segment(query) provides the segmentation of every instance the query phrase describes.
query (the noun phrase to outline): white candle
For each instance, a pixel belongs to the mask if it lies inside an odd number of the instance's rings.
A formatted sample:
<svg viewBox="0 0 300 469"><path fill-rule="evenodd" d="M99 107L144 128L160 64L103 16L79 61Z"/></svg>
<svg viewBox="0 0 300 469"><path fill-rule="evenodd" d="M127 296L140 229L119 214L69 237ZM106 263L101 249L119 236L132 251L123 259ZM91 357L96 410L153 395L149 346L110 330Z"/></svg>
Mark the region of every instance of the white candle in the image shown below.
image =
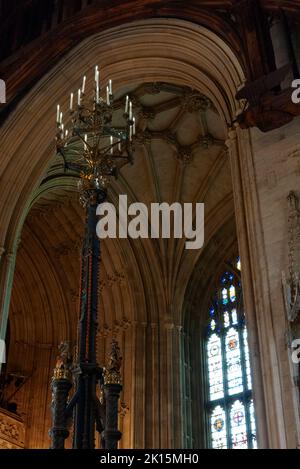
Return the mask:
<svg viewBox="0 0 300 469"><path fill-rule="evenodd" d="M130 100L129 105L129 120L132 120L132 103Z"/></svg>
<svg viewBox="0 0 300 469"><path fill-rule="evenodd" d="M95 70L95 85L96 89L99 88L99 76L100 76L99 72L98 65L96 65Z"/></svg>
<svg viewBox="0 0 300 469"><path fill-rule="evenodd" d="M59 123L60 115L60 106L58 103L57 108L57 118L56 119L57 123Z"/></svg>
<svg viewBox="0 0 300 469"><path fill-rule="evenodd" d="M79 89L78 92L78 106L82 105L81 104L81 89Z"/></svg>
<svg viewBox="0 0 300 469"><path fill-rule="evenodd" d="M83 95L85 92L86 80L86 76L83 77L82 90Z"/></svg>
<svg viewBox="0 0 300 469"><path fill-rule="evenodd" d="M73 103L74 95L72 92L70 95L70 111L74 110L73 109Z"/></svg>
<svg viewBox="0 0 300 469"><path fill-rule="evenodd" d="M110 153L113 154L113 145L112 147L113 143L113 138L114 137L110 136L110 142L111 148L110 149Z"/></svg>
<svg viewBox="0 0 300 469"><path fill-rule="evenodd" d="M106 97L107 105L110 105L109 89L109 88L107 85L106 90Z"/></svg>
<svg viewBox="0 0 300 469"><path fill-rule="evenodd" d="M130 126L129 131L129 139L131 142L132 138L132 126Z"/></svg>
<svg viewBox="0 0 300 469"><path fill-rule="evenodd" d="M62 124L63 117L63 113L61 112L60 111L59 123Z"/></svg>
<svg viewBox="0 0 300 469"><path fill-rule="evenodd" d="M87 150L87 142L86 144L87 140L87 134L85 134L84 137L84 150Z"/></svg>
<svg viewBox="0 0 300 469"><path fill-rule="evenodd" d="M96 103L99 103L99 88L97 85L96 90Z"/></svg>
<svg viewBox="0 0 300 469"><path fill-rule="evenodd" d="M121 139L118 143L118 149L121 153Z"/></svg>
<svg viewBox="0 0 300 469"><path fill-rule="evenodd" d="M69 137L68 136L68 130L66 128L65 133L65 138Z"/></svg>
<svg viewBox="0 0 300 469"><path fill-rule="evenodd" d="M109 94L112 95L112 81L113 80L109 79Z"/></svg>
<svg viewBox="0 0 300 469"><path fill-rule="evenodd" d="M133 118L133 135L137 134L136 133L136 121L134 116Z"/></svg>
<svg viewBox="0 0 300 469"><path fill-rule="evenodd" d="M129 97L127 94L125 104L125 114L128 114L129 101Z"/></svg>

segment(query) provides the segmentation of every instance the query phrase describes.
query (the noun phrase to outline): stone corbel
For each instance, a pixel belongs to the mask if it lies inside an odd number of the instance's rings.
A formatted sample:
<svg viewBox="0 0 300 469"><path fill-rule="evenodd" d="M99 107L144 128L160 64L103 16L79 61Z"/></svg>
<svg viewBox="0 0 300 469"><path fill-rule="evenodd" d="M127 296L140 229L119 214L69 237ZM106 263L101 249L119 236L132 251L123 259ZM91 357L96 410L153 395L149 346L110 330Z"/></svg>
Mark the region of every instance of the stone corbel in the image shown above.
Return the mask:
<svg viewBox="0 0 300 469"><path fill-rule="evenodd" d="M289 239L288 243L289 247L289 273L287 277L284 271L282 273L282 285L287 318L290 323L294 323L300 315L300 212L298 206L299 200L292 190L287 197L289 210L288 225Z"/></svg>

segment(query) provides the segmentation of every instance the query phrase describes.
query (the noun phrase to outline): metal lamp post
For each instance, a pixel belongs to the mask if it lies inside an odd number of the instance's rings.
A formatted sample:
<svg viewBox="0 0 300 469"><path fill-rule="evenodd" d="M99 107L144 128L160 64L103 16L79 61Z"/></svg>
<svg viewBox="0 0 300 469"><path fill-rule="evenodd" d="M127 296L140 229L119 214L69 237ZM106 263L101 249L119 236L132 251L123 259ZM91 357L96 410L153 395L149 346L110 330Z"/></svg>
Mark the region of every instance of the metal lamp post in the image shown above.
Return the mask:
<svg viewBox="0 0 300 469"><path fill-rule="evenodd" d="M111 353L107 369L102 369L97 363L98 292L99 282L100 254L100 242L96 234L97 217L96 212L98 205L106 200L108 183L111 176L117 177L118 169L123 163L132 162L133 140L135 133L135 119L132 112L132 104L127 95L124 104L125 108L123 116L124 126L113 126L112 122L115 111L113 104L112 81L107 84L105 101L100 95L99 70L96 65L95 70L94 90L92 98L88 100L86 96L86 77L83 77L82 85L75 97L71 92L70 99L69 120L65 126L61 107L57 105L57 151L63 157L65 168L79 173L79 182L80 200L86 211L85 233L82 250L81 268L80 303L78 330L77 357L73 362L66 344L62 344L52 380L52 408L51 449L64 448L65 439L69 436L69 421L73 419L73 449L90 449L95 447L95 430L101 434L102 446L109 449L115 449L121 436L118 430L118 401L122 387L120 374L121 356L117 343L113 340ZM69 395L73 382L75 382L75 392L70 400ZM103 397L99 400L96 393L99 386Z"/></svg>

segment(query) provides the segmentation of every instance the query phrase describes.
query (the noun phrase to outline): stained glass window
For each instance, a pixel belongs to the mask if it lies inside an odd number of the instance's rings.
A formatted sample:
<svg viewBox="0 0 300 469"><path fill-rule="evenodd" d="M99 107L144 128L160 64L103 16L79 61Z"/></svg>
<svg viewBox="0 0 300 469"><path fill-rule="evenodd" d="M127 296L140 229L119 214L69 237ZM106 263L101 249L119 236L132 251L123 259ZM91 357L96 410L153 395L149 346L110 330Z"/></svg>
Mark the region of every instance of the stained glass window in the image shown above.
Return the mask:
<svg viewBox="0 0 300 469"><path fill-rule="evenodd" d="M209 427L209 435L210 447L218 449L252 449L257 448L254 404L252 397L252 385L247 332L243 307L241 282L240 277L241 263L238 257L233 268L224 272L220 279L219 285L210 307L208 325L206 332L206 357L208 376L208 400L207 407Z"/></svg>

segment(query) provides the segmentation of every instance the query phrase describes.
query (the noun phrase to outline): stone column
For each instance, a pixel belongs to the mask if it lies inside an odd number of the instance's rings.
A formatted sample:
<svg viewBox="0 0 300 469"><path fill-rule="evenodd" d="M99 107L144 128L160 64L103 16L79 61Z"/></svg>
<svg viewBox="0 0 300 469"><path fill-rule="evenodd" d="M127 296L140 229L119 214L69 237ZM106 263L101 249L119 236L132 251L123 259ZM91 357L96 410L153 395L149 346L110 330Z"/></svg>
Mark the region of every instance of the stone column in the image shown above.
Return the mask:
<svg viewBox="0 0 300 469"><path fill-rule="evenodd" d="M132 368L133 375L132 388L132 403L133 407L132 418L132 447L136 449L145 448L145 436L147 429L145 414L146 414L145 410L147 403L147 389L146 384L147 362L146 332L147 328L147 322L134 322L133 326L132 345L133 349Z"/></svg>
<svg viewBox="0 0 300 469"><path fill-rule="evenodd" d="M162 433L161 438L161 447L174 449L183 447L183 433L182 429L183 425L182 418L182 399L180 359L181 337L182 328L171 321L169 321L161 325L161 351L164 351L161 355L161 370L160 374L161 386L160 394L162 411L161 416Z"/></svg>
<svg viewBox="0 0 300 469"><path fill-rule="evenodd" d="M271 420L266 414L265 391L269 394L271 400L273 391L266 376L271 375L272 365L266 343L266 331L262 332L262 322L258 324L258 315L266 315L262 301L263 294L262 292L264 279L262 277L260 264L263 259L263 249L259 221L256 219L259 213L257 195L255 185L255 176L252 155L247 131L240 133L238 140L237 129L231 129L228 134L228 139L226 143L229 149L233 186L235 209L239 249L242 265L242 272L243 294L247 320L249 344L254 385L254 391L258 429L258 442L260 447L274 446L269 441L267 426L272 425ZM280 443L276 438L273 443L275 448ZM272 326L270 325L269 334L272 335ZM273 429L276 424L273 420ZM263 368L265 372L263 379ZM267 357L270 361L267 364ZM265 386L270 387L269 391Z"/></svg>

